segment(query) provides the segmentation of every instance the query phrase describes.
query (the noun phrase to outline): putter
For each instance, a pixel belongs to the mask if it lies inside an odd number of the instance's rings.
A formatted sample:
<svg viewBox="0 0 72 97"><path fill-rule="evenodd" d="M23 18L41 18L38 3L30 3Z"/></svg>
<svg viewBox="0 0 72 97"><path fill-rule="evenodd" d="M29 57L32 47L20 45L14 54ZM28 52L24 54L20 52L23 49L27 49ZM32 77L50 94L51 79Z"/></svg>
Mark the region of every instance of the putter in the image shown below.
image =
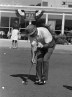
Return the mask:
<svg viewBox="0 0 72 97"><path fill-rule="evenodd" d="M30 69L29 70L28 77L26 77L26 80L22 82L24 85L28 85L28 79L30 78L30 74L32 67L34 64L32 62Z"/></svg>
<svg viewBox="0 0 72 97"><path fill-rule="evenodd" d="M28 79L30 78L30 73L32 69L32 66L37 64L37 54L34 50L33 55L33 56L36 60L36 62L35 63L31 62L31 66L29 70L28 77L26 78L25 85L29 84L28 83Z"/></svg>

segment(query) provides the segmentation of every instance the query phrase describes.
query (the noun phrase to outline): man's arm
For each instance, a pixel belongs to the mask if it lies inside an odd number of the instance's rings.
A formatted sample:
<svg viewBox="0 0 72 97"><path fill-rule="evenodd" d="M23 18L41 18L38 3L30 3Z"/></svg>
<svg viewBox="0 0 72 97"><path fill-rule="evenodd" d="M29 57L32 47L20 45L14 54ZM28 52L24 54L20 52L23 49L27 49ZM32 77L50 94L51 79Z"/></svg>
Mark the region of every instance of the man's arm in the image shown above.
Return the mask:
<svg viewBox="0 0 72 97"><path fill-rule="evenodd" d="M36 56L37 48L37 44L35 43L34 45L32 42L31 47L31 60L33 64L36 64Z"/></svg>

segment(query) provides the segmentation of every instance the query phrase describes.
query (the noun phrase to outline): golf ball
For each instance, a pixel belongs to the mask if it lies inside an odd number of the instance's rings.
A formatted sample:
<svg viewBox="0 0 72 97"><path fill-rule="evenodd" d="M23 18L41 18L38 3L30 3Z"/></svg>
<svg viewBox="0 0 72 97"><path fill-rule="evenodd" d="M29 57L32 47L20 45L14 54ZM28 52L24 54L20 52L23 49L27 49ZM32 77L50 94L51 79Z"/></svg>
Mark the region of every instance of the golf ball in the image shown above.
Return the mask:
<svg viewBox="0 0 72 97"><path fill-rule="evenodd" d="M24 82L26 81L22 81L22 84L26 83Z"/></svg>
<svg viewBox="0 0 72 97"><path fill-rule="evenodd" d="M3 85L2 89L4 90L5 88Z"/></svg>

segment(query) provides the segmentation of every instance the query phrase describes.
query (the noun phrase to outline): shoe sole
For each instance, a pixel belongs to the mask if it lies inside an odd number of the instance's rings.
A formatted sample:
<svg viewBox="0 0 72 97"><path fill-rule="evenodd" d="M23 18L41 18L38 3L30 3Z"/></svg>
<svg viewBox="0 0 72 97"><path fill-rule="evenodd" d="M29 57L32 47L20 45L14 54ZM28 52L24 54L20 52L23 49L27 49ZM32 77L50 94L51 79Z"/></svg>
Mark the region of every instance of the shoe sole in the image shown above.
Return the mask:
<svg viewBox="0 0 72 97"><path fill-rule="evenodd" d="M43 85L47 83L39 82L37 83L33 83L36 85Z"/></svg>

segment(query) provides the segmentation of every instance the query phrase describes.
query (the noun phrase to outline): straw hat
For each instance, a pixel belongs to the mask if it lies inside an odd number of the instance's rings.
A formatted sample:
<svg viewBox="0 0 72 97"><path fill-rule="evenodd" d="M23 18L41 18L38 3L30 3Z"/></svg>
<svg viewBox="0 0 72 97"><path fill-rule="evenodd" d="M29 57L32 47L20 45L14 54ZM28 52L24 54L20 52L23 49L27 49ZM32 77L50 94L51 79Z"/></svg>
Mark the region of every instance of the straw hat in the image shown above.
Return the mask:
<svg viewBox="0 0 72 97"><path fill-rule="evenodd" d="M37 30L36 26L32 24L31 24L27 26L26 29L28 35L33 35Z"/></svg>

